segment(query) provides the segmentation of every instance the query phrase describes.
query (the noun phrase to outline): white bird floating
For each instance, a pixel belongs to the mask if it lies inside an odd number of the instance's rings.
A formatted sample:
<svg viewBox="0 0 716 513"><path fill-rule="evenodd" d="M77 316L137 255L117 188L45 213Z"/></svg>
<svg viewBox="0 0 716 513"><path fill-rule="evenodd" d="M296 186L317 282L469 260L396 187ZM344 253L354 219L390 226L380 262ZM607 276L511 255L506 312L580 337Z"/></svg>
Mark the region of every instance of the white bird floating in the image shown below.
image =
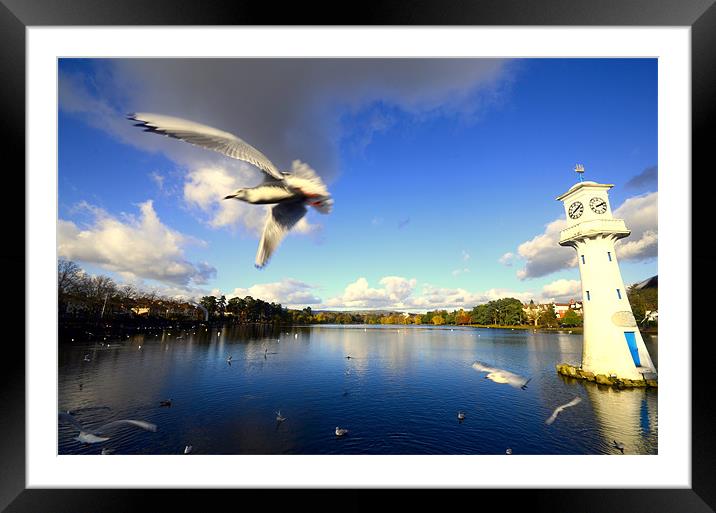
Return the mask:
<svg viewBox="0 0 716 513"><path fill-rule="evenodd" d="M277 422L282 422L286 420L286 418L281 415L280 410L276 412L276 418Z"/></svg>
<svg viewBox="0 0 716 513"><path fill-rule="evenodd" d="M625 445L621 442L614 440L613 443L613 447L614 447L620 450L623 455L624 453Z"/></svg>
<svg viewBox="0 0 716 513"><path fill-rule="evenodd" d="M459 421L463 421L465 418L465 413L463 411L459 411L457 415L457 417Z"/></svg>
<svg viewBox="0 0 716 513"><path fill-rule="evenodd" d="M569 402L556 408L553 412L551 416L544 422L549 425L553 423L556 419L557 415L565 409L576 405L580 403L582 399L577 396Z"/></svg>
<svg viewBox="0 0 716 513"><path fill-rule="evenodd" d="M519 375L506 370L488 366L481 362L477 361L471 366L476 370L480 372L488 372L484 379L489 379L495 383L508 384L517 388L526 389L531 378L527 379Z"/></svg>
<svg viewBox="0 0 716 513"><path fill-rule="evenodd" d="M193 448L194 447L190 445L186 445L184 450L184 454L188 454L192 452Z"/></svg>
<svg viewBox="0 0 716 513"><path fill-rule="evenodd" d="M158 430L156 425L145 421L125 419L110 422L90 431L80 424L71 414L61 411L58 415L58 419L63 422L67 422L71 424L80 431L75 440L85 443L90 444L102 442L109 440L110 436L105 436L107 431L120 426L131 425L148 431L155 432Z"/></svg>
<svg viewBox="0 0 716 513"><path fill-rule="evenodd" d="M265 173L264 182L255 187L239 189L227 195L224 199L234 199L254 204L274 204L268 215L259 244L255 262L257 268L264 267L272 254L289 230L297 224L307 212L306 205L311 206L325 215L332 211L333 200L321 178L309 167L297 160L293 162L293 173L281 172L266 156L243 140L230 133L184 119L151 113L135 113L127 116L129 120L137 121L136 125L148 131L175 138L192 144L219 152L229 157L250 163Z"/></svg>
<svg viewBox="0 0 716 513"><path fill-rule="evenodd" d="M335 431L336 436L342 436L348 433L348 429L337 427L336 426Z"/></svg>

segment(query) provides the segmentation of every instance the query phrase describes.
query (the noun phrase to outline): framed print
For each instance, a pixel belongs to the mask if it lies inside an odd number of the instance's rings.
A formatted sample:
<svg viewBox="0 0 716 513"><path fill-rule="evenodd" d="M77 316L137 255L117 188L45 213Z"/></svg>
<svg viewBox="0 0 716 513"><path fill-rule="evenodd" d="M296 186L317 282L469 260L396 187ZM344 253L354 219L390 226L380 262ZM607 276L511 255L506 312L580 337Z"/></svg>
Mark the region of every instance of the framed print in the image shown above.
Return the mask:
<svg viewBox="0 0 716 513"><path fill-rule="evenodd" d="M637 0L601 9L586 2L487 2L447 9L435 3L363 10L350 20L335 17L318 26L310 11L273 13L246 4L186 5L79 2L70 7L3 0L3 101L9 132L3 150L18 156L26 175L9 173L7 190L24 204L6 210L8 232L21 248L2 257L8 266L25 270L25 348L13 345L4 382L2 506L8 511L141 509L141 492L161 500L181 490L182 505L204 503L210 494L263 496L280 489L341 490L367 502L376 489L429 489L481 493L500 501L507 492L544 509L573 510L574 503L638 511L712 511L715 503L706 346L690 321L707 301L692 295L692 264L711 262L708 249L693 248L692 236L705 230L708 204L707 129L713 122L715 8L710 1L652 5ZM697 265L697 290L709 290L709 268ZM19 299L7 296L8 316Z"/></svg>

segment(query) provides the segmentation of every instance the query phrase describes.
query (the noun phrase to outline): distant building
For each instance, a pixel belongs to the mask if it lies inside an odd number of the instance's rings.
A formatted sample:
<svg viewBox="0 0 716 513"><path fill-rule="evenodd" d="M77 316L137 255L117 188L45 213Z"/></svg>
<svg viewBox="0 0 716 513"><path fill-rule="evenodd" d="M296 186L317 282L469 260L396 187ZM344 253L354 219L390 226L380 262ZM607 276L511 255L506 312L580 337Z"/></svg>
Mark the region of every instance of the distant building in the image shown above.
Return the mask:
<svg viewBox="0 0 716 513"><path fill-rule="evenodd" d="M554 305L555 312L558 318L562 319L566 313L570 310L572 310L579 315L582 315L582 302L571 299L569 303L553 303Z"/></svg>
<svg viewBox="0 0 716 513"><path fill-rule="evenodd" d="M550 309L553 308L558 319L562 319L569 310L572 310L580 316L583 314L582 301L577 301L572 299L567 303L543 303L539 304L535 303L531 303L523 304L523 311L529 320L535 324L537 323L537 319L541 313Z"/></svg>

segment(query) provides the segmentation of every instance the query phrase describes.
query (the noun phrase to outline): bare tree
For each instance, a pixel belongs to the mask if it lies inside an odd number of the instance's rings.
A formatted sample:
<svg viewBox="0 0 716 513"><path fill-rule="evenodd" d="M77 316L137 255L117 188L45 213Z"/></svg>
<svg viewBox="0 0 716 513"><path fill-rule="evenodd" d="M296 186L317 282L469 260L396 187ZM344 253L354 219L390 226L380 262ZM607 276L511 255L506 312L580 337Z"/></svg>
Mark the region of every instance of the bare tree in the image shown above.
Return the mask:
<svg viewBox="0 0 716 513"><path fill-rule="evenodd" d="M82 274L82 270L75 262L62 259L58 259L58 295L65 295L73 290L77 285Z"/></svg>

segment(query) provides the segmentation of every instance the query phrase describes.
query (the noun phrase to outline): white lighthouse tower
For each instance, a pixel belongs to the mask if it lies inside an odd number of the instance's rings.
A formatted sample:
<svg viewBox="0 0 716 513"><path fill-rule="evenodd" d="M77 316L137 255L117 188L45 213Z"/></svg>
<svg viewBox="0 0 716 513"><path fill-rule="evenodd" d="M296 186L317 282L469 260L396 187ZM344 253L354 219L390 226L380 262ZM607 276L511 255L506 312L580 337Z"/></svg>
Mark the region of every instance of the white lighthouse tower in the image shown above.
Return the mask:
<svg viewBox="0 0 716 513"><path fill-rule="evenodd" d="M613 218L607 191L614 185L582 180L583 167L578 164L575 169L581 180L556 199L563 202L567 218L568 227L561 231L559 245L575 247L581 278L584 321L582 370L598 374L633 380L655 379L656 371L644 343L629 303L616 256L615 242L631 234L623 219Z"/></svg>

